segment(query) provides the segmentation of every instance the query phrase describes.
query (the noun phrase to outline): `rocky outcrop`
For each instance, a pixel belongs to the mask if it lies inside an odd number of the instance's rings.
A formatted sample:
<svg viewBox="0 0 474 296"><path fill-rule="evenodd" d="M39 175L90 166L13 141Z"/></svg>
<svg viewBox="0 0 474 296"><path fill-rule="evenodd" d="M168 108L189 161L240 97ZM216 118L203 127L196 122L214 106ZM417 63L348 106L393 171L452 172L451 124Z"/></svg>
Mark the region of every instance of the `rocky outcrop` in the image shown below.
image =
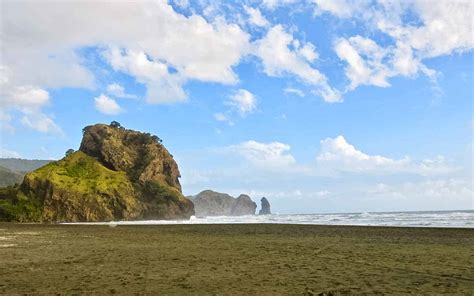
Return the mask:
<svg viewBox="0 0 474 296"><path fill-rule="evenodd" d="M270 204L268 200L264 197L262 197L261 202L261 209L259 211L259 215L270 215L271 213Z"/></svg>
<svg viewBox="0 0 474 296"><path fill-rule="evenodd" d="M179 180L180 174L177 165L172 156L162 144L158 137L112 125L97 124L85 128L80 150L70 154L58 161L50 163L26 175L22 184L9 191L0 191L0 215L11 217L18 221L44 221L61 222L154 219L187 219L194 214L193 203L182 195Z"/></svg>
<svg viewBox="0 0 474 296"><path fill-rule="evenodd" d="M243 194L236 198L224 193L215 192L211 190L206 190L193 197L190 197L194 205L195 212L197 217L214 216L231 216L250 215L254 215L257 205L253 202L249 196Z"/></svg>
<svg viewBox="0 0 474 296"><path fill-rule="evenodd" d="M235 216L248 215L254 215L257 207L256 203L252 201L250 197L248 195L242 194L240 196L235 199L235 202L232 208L231 215Z"/></svg>

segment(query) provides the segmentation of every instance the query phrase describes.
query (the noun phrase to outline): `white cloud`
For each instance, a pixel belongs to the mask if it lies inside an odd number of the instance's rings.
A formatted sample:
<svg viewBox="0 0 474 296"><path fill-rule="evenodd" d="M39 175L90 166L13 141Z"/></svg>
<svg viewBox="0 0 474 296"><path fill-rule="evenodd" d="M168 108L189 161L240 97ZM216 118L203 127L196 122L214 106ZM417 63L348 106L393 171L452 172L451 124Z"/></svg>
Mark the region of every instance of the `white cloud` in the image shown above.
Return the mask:
<svg viewBox="0 0 474 296"><path fill-rule="evenodd" d="M230 96L228 102L229 105L237 109L238 112L243 115L251 113L255 111L257 107L257 100L253 94L247 90L243 89L239 89L236 93Z"/></svg>
<svg viewBox="0 0 474 296"><path fill-rule="evenodd" d="M351 82L349 89L354 89L361 84L370 85L375 85L381 87L386 87L390 85L386 80L390 73L388 69L382 61L386 56L385 50L376 44L373 40L359 36L355 36L348 39L341 38L336 42L335 49L339 58L347 62L348 65L345 70L347 76Z"/></svg>
<svg viewBox="0 0 474 296"><path fill-rule="evenodd" d="M230 150L239 154L254 165L264 168L268 168L283 167L293 164L296 162L292 155L288 153L291 148L289 145L280 142L262 143L255 141L248 141L232 146L231 145Z"/></svg>
<svg viewBox="0 0 474 296"><path fill-rule="evenodd" d="M100 112L104 114L111 115L116 115L122 112L123 111L122 109L115 100L103 94L101 94L101 95L95 98L94 97L95 105L96 109Z"/></svg>
<svg viewBox="0 0 474 296"><path fill-rule="evenodd" d="M86 67L76 51L86 47L118 48L121 59L139 59L114 68L133 76L147 87L147 101L153 103L169 103L182 101L187 97L181 86L189 80L195 80L231 84L238 82L238 77L232 68L240 62L241 57L247 53L249 44L249 35L236 25L225 22L222 18L209 22L199 15L184 16L176 12L164 1L120 1L111 6L106 2L98 1L93 3L77 1L44 2L30 1L6 1L2 6L2 60L0 64L0 82L3 88L13 90L19 87L29 87L46 90L52 88L70 87L95 88L95 77ZM148 70L157 72L160 67L166 69L156 78ZM179 1L180 6L187 6L187 1ZM171 66L175 74L170 74L168 70ZM143 62L139 66L133 62Z"/></svg>
<svg viewBox="0 0 474 296"><path fill-rule="evenodd" d="M254 53L262 60L264 71L268 76L279 77L289 74L294 75L304 82L311 85L317 94L321 96L327 102L340 102L342 99L339 93L330 87L328 84L327 78L310 64L317 56L314 45L310 43L305 43L301 45L299 41L294 39L292 35L286 32L281 25L277 25L269 29L269 30L264 38L257 40L254 44Z"/></svg>
<svg viewBox="0 0 474 296"><path fill-rule="evenodd" d="M148 103L172 103L185 101L188 97L182 87L184 81L181 75L170 73L167 65L158 61L153 61L142 51L134 51L132 50L124 51L117 48L112 48L105 52L105 56L113 68L118 71L122 71L136 77L137 81L141 82L147 86L147 90L146 99Z"/></svg>
<svg viewBox="0 0 474 296"><path fill-rule="evenodd" d="M262 0L262 4L264 8L271 10L273 10L281 6L292 4L298 1L296 0Z"/></svg>
<svg viewBox="0 0 474 296"><path fill-rule="evenodd" d="M136 95L126 93L124 87L116 83L112 83L112 84L107 85L107 89L106 89L108 94L114 96L118 98L130 98L132 99L137 98Z"/></svg>
<svg viewBox="0 0 474 296"><path fill-rule="evenodd" d="M18 87L14 92L10 94L10 104L14 104L17 106L15 107L32 109L36 108L40 108L48 103L49 103L49 93L43 89L36 88L30 87L22 87Z"/></svg>
<svg viewBox="0 0 474 296"><path fill-rule="evenodd" d="M250 6L244 6L245 13L246 12L249 16L249 22L253 25L257 26L258 27L266 27L270 24L268 20L263 16L258 8L248 7Z"/></svg>
<svg viewBox="0 0 474 296"><path fill-rule="evenodd" d="M473 28L472 16L474 11L474 3L468 0L452 1L424 1L418 0L414 2L414 10L418 13L423 25L419 27L404 26L402 35L406 35L400 39L406 39L412 48L420 52L423 57L434 57L442 55L450 54L454 51L461 52L469 50L474 47ZM393 36L399 35L391 30Z"/></svg>
<svg viewBox="0 0 474 296"><path fill-rule="evenodd" d="M304 97L305 95L303 91L299 89L289 87L284 89L284 92L288 94L293 94L297 95L301 97Z"/></svg>
<svg viewBox="0 0 474 296"><path fill-rule="evenodd" d="M43 89L31 86L23 86L13 87L10 85L0 84L0 100L1 106L0 115L0 121L6 130L14 131L14 129L10 122L12 118L9 112L13 110L19 111L22 115L21 122L24 126L28 127L40 132L47 133L53 133L62 134L62 130L58 127L52 118L44 113L42 109L50 103L49 92Z"/></svg>
<svg viewBox="0 0 474 296"><path fill-rule="evenodd" d="M321 150L317 157L318 165L324 165L331 164L341 170L362 171L367 170L378 169L395 168L403 166L409 162L409 159L395 160L377 155L368 155L358 150L352 145L347 142L343 136L339 136L335 138L327 138L321 141Z"/></svg>
<svg viewBox="0 0 474 296"><path fill-rule="evenodd" d="M215 120L221 122L225 122L232 126L233 125L234 125L233 121L229 118L229 116L223 113L215 113L214 116Z"/></svg>
<svg viewBox="0 0 474 296"><path fill-rule="evenodd" d="M392 40L392 44L382 47L367 37L355 36L348 38L339 38L335 44L335 50L340 59L347 63L346 74L350 81L349 91L360 85L373 85L381 87L386 87L390 85L386 79L397 76L414 77L419 73L425 74L436 84L436 71L429 68L422 62L427 59L456 52L465 52L474 48L474 38L472 38L473 25L472 20L473 5L472 1L428 1L421 0L403 1L402 2L377 0L369 9L370 2L363 1L341 0L336 1L314 0L316 7L316 13L327 12L342 18L351 18L362 22L369 27L368 31L378 31L389 36ZM413 22L407 23L405 19L408 14L418 23ZM435 86L434 90L439 92L439 88Z"/></svg>
<svg viewBox="0 0 474 296"><path fill-rule="evenodd" d="M441 200L452 207L453 202L462 202L466 205L474 206L472 197L474 193L472 187L472 183L466 180L457 178L447 178L445 179L430 179L417 182L404 182L401 184L397 184L389 185L384 183L380 183L367 190L367 194L370 198L387 200L392 199L418 200L425 201L428 203L434 203L438 200Z"/></svg>
<svg viewBox="0 0 474 296"><path fill-rule="evenodd" d="M21 158L21 156L18 152L11 150L5 149L0 147L0 158Z"/></svg>
<svg viewBox="0 0 474 296"><path fill-rule="evenodd" d="M363 172L381 174L386 174L409 173L423 176L449 174L459 169L452 166L441 155L434 159L425 159L419 162L415 162L407 157L400 159L394 159L379 155L369 155L355 148L353 145L349 144L343 136L339 136L335 138L327 138L321 141L321 149L316 159L318 168L325 170L332 170L346 172Z"/></svg>
<svg viewBox="0 0 474 296"><path fill-rule="evenodd" d="M363 0L313 0L313 2L316 6L315 10L315 14L318 15L322 13L327 12L339 17L344 18L353 16L356 11L364 9L371 1Z"/></svg>
<svg viewBox="0 0 474 296"><path fill-rule="evenodd" d="M177 5L182 8L186 8L189 7L190 3L189 4L189 0L173 0L173 2Z"/></svg>
<svg viewBox="0 0 474 296"><path fill-rule="evenodd" d="M22 117L21 121L23 125L39 132L46 133L54 133L62 135L63 133L60 127L56 124L52 118L40 112L33 112L31 113L27 112Z"/></svg>

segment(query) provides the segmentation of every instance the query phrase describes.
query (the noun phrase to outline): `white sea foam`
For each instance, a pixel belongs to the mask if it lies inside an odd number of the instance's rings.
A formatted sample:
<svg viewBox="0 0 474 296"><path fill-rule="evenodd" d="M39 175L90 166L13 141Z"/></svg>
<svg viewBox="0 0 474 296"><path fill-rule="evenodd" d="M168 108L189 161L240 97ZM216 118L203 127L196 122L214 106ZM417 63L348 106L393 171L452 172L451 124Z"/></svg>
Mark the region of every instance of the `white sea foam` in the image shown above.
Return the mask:
<svg viewBox="0 0 474 296"><path fill-rule="evenodd" d="M135 221L121 221L90 223L70 223L75 224L109 225L114 227L121 225L151 225L174 224L281 224L298 224L321 225L355 225L378 226L426 227L453 227L474 228L474 211L470 210L466 211L444 211L422 212L397 212L377 213L373 212L355 213L325 214L277 214L262 216L257 215L237 216L193 217L188 220L157 220Z"/></svg>

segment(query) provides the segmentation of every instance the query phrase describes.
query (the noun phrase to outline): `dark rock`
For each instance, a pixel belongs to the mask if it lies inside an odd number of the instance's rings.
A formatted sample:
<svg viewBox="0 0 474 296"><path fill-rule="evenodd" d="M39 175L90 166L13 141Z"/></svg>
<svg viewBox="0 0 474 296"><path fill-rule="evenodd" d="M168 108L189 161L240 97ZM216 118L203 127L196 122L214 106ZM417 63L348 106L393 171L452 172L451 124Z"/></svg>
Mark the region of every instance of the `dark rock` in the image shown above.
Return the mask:
<svg viewBox="0 0 474 296"><path fill-rule="evenodd" d="M264 197L261 200L261 208L259 212L259 215L270 215L271 213L270 204L268 200Z"/></svg>
<svg viewBox="0 0 474 296"><path fill-rule="evenodd" d="M215 192L211 190L205 190L195 196L190 198L194 204L196 216L202 217L209 216L231 216L250 215L254 215L257 205L251 200L249 196L243 194L236 198L224 193Z"/></svg>
<svg viewBox="0 0 474 296"><path fill-rule="evenodd" d="M231 215L235 216L246 215L254 215L257 207L256 203L252 201L250 197L248 195L242 194L235 200L235 202L232 209Z"/></svg>

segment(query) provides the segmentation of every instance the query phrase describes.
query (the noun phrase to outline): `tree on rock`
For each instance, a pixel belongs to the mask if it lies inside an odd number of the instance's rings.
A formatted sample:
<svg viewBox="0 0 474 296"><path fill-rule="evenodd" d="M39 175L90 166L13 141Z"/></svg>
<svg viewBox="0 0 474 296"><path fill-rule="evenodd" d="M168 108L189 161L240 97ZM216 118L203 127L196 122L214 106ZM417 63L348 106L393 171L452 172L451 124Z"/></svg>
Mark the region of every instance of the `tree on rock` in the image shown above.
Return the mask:
<svg viewBox="0 0 474 296"><path fill-rule="evenodd" d="M70 155L76 151L73 149L68 149L65 153L65 155L66 157Z"/></svg>
<svg viewBox="0 0 474 296"><path fill-rule="evenodd" d="M117 128L121 128L121 124L120 123L116 121L112 121L110 124L111 127Z"/></svg>

